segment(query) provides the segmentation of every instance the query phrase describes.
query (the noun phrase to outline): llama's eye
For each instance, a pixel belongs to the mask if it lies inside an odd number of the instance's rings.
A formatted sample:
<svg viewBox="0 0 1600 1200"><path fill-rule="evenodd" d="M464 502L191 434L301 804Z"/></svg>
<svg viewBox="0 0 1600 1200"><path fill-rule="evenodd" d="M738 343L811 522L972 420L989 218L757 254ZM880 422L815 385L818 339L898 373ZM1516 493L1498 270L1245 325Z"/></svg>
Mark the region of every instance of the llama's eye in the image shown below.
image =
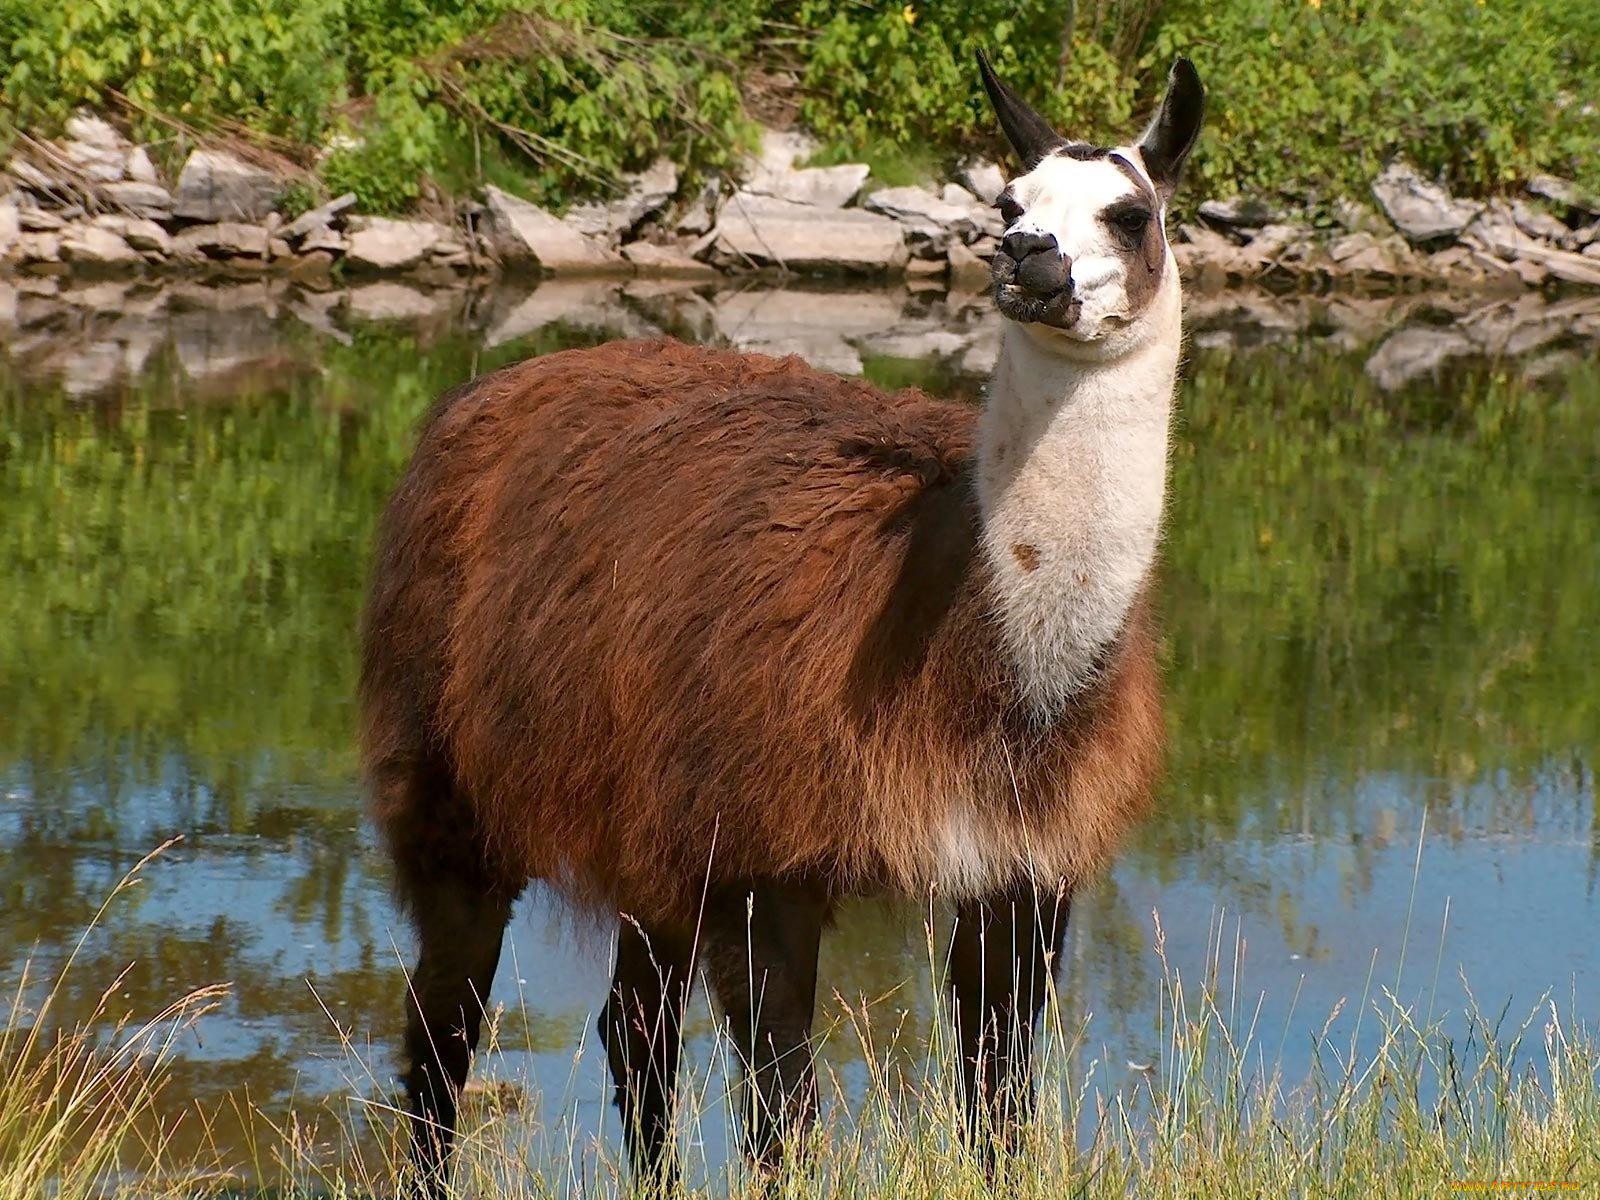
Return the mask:
<svg viewBox="0 0 1600 1200"><path fill-rule="evenodd" d="M1009 194L1003 193L997 199L995 207L1008 227L1020 219L1023 214L1022 206Z"/></svg>
<svg viewBox="0 0 1600 1200"><path fill-rule="evenodd" d="M1144 209L1128 209L1117 213L1112 219L1117 230L1130 239L1136 239L1142 235L1151 218L1151 213Z"/></svg>

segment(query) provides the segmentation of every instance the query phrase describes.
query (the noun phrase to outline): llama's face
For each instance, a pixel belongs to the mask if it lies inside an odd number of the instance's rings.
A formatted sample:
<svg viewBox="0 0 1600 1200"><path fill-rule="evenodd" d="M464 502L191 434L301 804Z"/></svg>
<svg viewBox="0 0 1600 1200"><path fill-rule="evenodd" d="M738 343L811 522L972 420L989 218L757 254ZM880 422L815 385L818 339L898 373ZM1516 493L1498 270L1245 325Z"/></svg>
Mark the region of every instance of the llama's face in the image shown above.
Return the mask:
<svg viewBox="0 0 1600 1200"><path fill-rule="evenodd" d="M1193 67L1184 59L1175 65L1163 105L1140 142L1107 149L1065 141L1000 82L980 57L984 79L1003 126L1027 169L1008 184L996 202L1007 227L992 265L995 301L1003 316L1030 327L1041 337L1092 346L1110 356L1143 342L1157 318L1155 299L1167 287L1176 287L1176 266L1166 241L1165 212L1183 164L1199 132L1204 96Z"/></svg>

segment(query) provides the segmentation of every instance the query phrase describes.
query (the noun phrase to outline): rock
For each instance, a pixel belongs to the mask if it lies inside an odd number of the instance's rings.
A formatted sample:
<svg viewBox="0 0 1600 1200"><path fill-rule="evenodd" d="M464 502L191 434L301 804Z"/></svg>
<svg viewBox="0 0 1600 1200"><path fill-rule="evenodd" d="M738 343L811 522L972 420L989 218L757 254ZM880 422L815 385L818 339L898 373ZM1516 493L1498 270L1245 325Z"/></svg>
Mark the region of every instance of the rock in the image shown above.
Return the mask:
<svg viewBox="0 0 1600 1200"><path fill-rule="evenodd" d="M745 192L828 209L842 208L854 199L870 173L870 168L864 164L842 164L837 166L758 171L743 187Z"/></svg>
<svg viewBox="0 0 1600 1200"><path fill-rule="evenodd" d="M880 213L893 219L902 227L913 245L925 245L942 252L952 241L964 241L980 232L970 206L949 204L924 188L909 186L876 190L865 198L864 206L868 211Z"/></svg>
<svg viewBox="0 0 1600 1200"><path fill-rule="evenodd" d="M1461 242L1480 248L1507 260L1519 258L1527 251L1536 251L1544 248L1537 239L1526 234L1519 226L1510 207L1502 202L1493 202L1482 209L1461 233Z"/></svg>
<svg viewBox="0 0 1600 1200"><path fill-rule="evenodd" d="M780 172L793 169L795 162L816 153L820 147L816 139L799 130L777 130L768 128L763 130L761 145L756 158L746 162L746 176L753 175L763 171Z"/></svg>
<svg viewBox="0 0 1600 1200"><path fill-rule="evenodd" d="M953 242L948 250L949 274L949 285L954 290L977 292L987 290L992 283L991 267L966 246L958 242Z"/></svg>
<svg viewBox="0 0 1600 1200"><path fill-rule="evenodd" d="M27 263L52 263L61 261L61 252L62 234L57 232L23 232L15 241L12 251L12 258Z"/></svg>
<svg viewBox="0 0 1600 1200"><path fill-rule="evenodd" d="M140 257L121 236L101 226L89 225L71 227L62 238L60 244L60 255L67 260L99 265L122 265L140 261Z"/></svg>
<svg viewBox="0 0 1600 1200"><path fill-rule="evenodd" d="M10 252L22 235L19 208L13 199L0 197L0 258Z"/></svg>
<svg viewBox="0 0 1600 1200"><path fill-rule="evenodd" d="M648 217L658 212L670 201L678 187L678 169L670 159L660 157L643 172L622 177L627 189L620 198L609 202L592 202L574 206L563 218L563 222L581 233L615 245Z"/></svg>
<svg viewBox="0 0 1600 1200"><path fill-rule="evenodd" d="M170 252L176 256L189 259L242 257L249 258L264 258L268 251L268 233L264 227L234 222L219 222L186 228L171 238Z"/></svg>
<svg viewBox="0 0 1600 1200"><path fill-rule="evenodd" d="M485 348L493 348L526 336L556 322L613 337L657 336L661 331L629 306L619 302L621 283L613 280L571 278L543 281L532 291L509 303L509 297L497 299L493 318L484 337Z"/></svg>
<svg viewBox="0 0 1600 1200"><path fill-rule="evenodd" d="M149 219L112 214L106 214L94 218L94 224L107 229L121 237L135 250L168 253L172 247L172 238L160 225Z"/></svg>
<svg viewBox="0 0 1600 1200"><path fill-rule="evenodd" d="M1342 274L1363 274L1393 278L1402 273L1394 247L1386 246L1381 240L1369 233L1353 233L1333 240L1327 247L1328 257Z"/></svg>
<svg viewBox="0 0 1600 1200"><path fill-rule="evenodd" d="M46 202L60 207L74 191L71 184L22 159L14 157L7 163L6 170L28 190Z"/></svg>
<svg viewBox="0 0 1600 1200"><path fill-rule="evenodd" d="M1370 356L1365 365L1365 372L1385 391L1393 391L1414 379L1434 372L1448 358L1474 353L1474 346L1470 339L1460 331L1451 327L1414 326L1400 329L1392 335Z"/></svg>
<svg viewBox="0 0 1600 1200"><path fill-rule="evenodd" d="M627 271L629 263L611 250L570 227L540 207L488 184L486 193L495 246L502 258L512 262L530 262L551 273L582 273Z"/></svg>
<svg viewBox="0 0 1600 1200"><path fill-rule="evenodd" d="M1280 216L1269 206L1262 201L1254 198L1247 199L1237 195L1223 200L1207 200L1200 205L1197 211L1200 218L1212 227L1227 230L1238 229L1242 230L1257 229L1281 220Z"/></svg>
<svg viewBox="0 0 1600 1200"><path fill-rule="evenodd" d="M129 151L126 158L125 175L128 181L145 184L158 184L159 180L152 161L144 147L135 146Z"/></svg>
<svg viewBox="0 0 1600 1200"><path fill-rule="evenodd" d="M1584 217L1592 219L1600 216L1600 197L1583 194L1575 183L1550 175L1537 175L1526 181L1526 190L1533 195L1570 209Z"/></svg>
<svg viewBox="0 0 1600 1200"><path fill-rule="evenodd" d="M1444 189L1424 179L1408 163L1397 159L1389 164L1371 186L1373 195L1391 221L1409 241L1419 244L1451 238L1462 232L1480 209L1477 205L1453 199Z"/></svg>
<svg viewBox="0 0 1600 1200"><path fill-rule="evenodd" d="M106 198L118 207L137 216L152 219L168 219L173 214L175 199L168 190L156 183L126 180L105 185L102 190Z"/></svg>
<svg viewBox="0 0 1600 1200"><path fill-rule="evenodd" d="M19 228L28 232L48 232L61 230L68 223L62 216L49 210L31 207L21 207L18 211Z"/></svg>
<svg viewBox="0 0 1600 1200"><path fill-rule="evenodd" d="M927 360L950 357L965 350L969 339L937 322L906 323L880 331L868 333L857 341L858 348L866 354L903 359Z"/></svg>
<svg viewBox="0 0 1600 1200"><path fill-rule="evenodd" d="M295 280L313 283L322 283L328 279L334 260L333 254L324 250L313 250L299 255L290 266L290 277Z"/></svg>
<svg viewBox="0 0 1600 1200"><path fill-rule="evenodd" d="M796 271L835 271L877 275L903 267L907 257L900 227L888 217L856 209L830 210L740 191L724 205L714 232L709 236L708 250L715 260L732 265L769 265Z"/></svg>
<svg viewBox="0 0 1600 1200"><path fill-rule="evenodd" d="M1006 185L1006 177L999 167L990 161L982 159L970 159L958 169L956 179L982 203L992 205Z"/></svg>
<svg viewBox="0 0 1600 1200"><path fill-rule="evenodd" d="M673 227L675 233L696 237L707 233L714 226L717 203L721 188L715 180L706 183L699 193L683 212Z"/></svg>
<svg viewBox="0 0 1600 1200"><path fill-rule="evenodd" d="M197 150L190 155L179 176L176 194L175 215L181 218L206 222L251 221L262 219L271 211L283 189L283 182L270 171L247 163L230 154L218 151Z"/></svg>
<svg viewBox="0 0 1600 1200"><path fill-rule="evenodd" d="M128 146L128 142L114 127L101 118L90 114L80 113L68 119L65 124L65 132L69 138L94 148L109 151L124 151Z"/></svg>
<svg viewBox="0 0 1600 1200"><path fill-rule="evenodd" d="M939 198L945 203L969 209L973 208L979 205L977 198L969 191L958 183L948 182L943 185L939 193Z"/></svg>
<svg viewBox="0 0 1600 1200"><path fill-rule="evenodd" d="M1348 232L1380 235L1388 232L1391 227L1371 206L1345 198L1339 198L1333 204L1332 215L1337 224Z"/></svg>
<svg viewBox="0 0 1600 1200"><path fill-rule="evenodd" d="M1573 240L1573 233L1564 222L1526 202L1519 199L1511 202L1511 216L1518 229L1528 236L1565 247Z"/></svg>
<svg viewBox="0 0 1600 1200"><path fill-rule="evenodd" d="M708 264L694 258L681 249L642 242L635 242L623 247L621 253L644 274L658 276L669 276L685 278L715 278L718 273Z"/></svg>
<svg viewBox="0 0 1600 1200"><path fill-rule="evenodd" d="M350 222L346 260L351 266L375 270L401 270L421 263L437 243L450 238L450 229L435 222L420 220L406 220L375 217L363 217Z"/></svg>
<svg viewBox="0 0 1600 1200"><path fill-rule="evenodd" d="M297 241L309 234L314 230L328 226L336 215L353 206L357 200L354 192L347 192L330 201L306 211L292 221L280 231L280 236L291 242Z"/></svg>
<svg viewBox="0 0 1600 1200"><path fill-rule="evenodd" d="M112 183L122 180L125 174L125 153L120 150L108 150L77 141L68 141L60 146L60 151L82 177L95 183Z"/></svg>
<svg viewBox="0 0 1600 1200"><path fill-rule="evenodd" d="M320 226L311 230L301 238L299 248L302 253L308 254L315 251L343 254L348 250L348 238L328 226Z"/></svg>

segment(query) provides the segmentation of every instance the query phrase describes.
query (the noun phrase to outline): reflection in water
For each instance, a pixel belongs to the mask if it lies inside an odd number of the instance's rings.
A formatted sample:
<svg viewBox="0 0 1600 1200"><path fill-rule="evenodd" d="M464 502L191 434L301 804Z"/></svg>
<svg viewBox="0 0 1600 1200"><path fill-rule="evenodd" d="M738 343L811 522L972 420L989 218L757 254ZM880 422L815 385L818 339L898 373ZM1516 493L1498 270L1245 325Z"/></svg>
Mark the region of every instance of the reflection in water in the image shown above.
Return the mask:
<svg viewBox="0 0 1600 1200"><path fill-rule="evenodd" d="M257 291L3 297L0 380L0 695L0 963L11 980L31 953L45 968L60 961L122 871L168 835L184 836L86 945L67 1008L84 1014L124 966L127 1004L142 1011L205 981L232 981L231 1000L191 1038L167 1103L217 1104L242 1086L271 1113L347 1087L371 1095L388 1086L406 947L361 810L351 740L355 621L373 520L409 452L415 420L433 395L478 370L564 346L661 331L806 356L830 368L975 399L994 350L995 325L985 306L891 292L729 292L614 284L546 287L521 295L304 294ZM1360 997L1373 957L1402 994L1460 1006L1459 970L1488 1009L1529 1005L1549 986L1587 1019L1596 1016L1595 778L1600 699L1591 677L1600 620L1600 369L1571 346L1600 332L1592 307L1423 301L1223 299L1198 298L1195 347L1182 393L1163 593L1173 741L1161 812L1073 914L1067 1026L1088 1022L1081 1058L1107 1089L1159 1054L1152 910L1160 910L1168 959L1196 979L1222 912L1246 943L1242 985L1295 1077L1334 1003ZM497 982L504 1073L529 1072L551 1124L602 1129L606 1092L598 1056L572 1061L606 983L606 941L534 895ZM921 1046L933 1022L928 942L916 913L863 905L847 911L824 949L825 1028L867 998L875 1041ZM823 1058L855 1092L864 1080L854 1032L830 1038ZM703 1054L710 1024L703 1011L692 1032Z"/></svg>

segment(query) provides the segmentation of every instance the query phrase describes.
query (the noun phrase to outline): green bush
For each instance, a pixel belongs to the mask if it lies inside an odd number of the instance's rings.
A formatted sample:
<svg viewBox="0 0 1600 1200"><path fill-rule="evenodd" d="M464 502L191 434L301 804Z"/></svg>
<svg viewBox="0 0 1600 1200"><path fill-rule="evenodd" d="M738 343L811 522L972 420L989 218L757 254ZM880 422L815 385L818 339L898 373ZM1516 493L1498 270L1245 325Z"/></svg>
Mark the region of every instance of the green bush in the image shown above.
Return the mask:
<svg viewBox="0 0 1600 1200"><path fill-rule="evenodd" d="M747 99L781 70L798 81L789 98L834 160L866 154L893 177L997 145L971 62L978 47L1066 133L1099 141L1124 136L1153 104L1173 55L1191 54L1211 88L1211 125L1195 161L1196 194L1282 190L1315 199L1362 193L1384 159L1399 150L1462 193L1486 194L1543 169L1574 177L1599 192L1600 5L1556 0L967 0L724 0L130 0L0 0L0 108L13 123L49 132L80 103L122 111L144 136L172 139L174 128L257 137L315 169L326 189L354 189L369 210L401 209L420 198L428 180L447 193L467 190L488 178L554 205L613 186L619 174L666 153L695 172L727 166L749 145L754 129Z"/></svg>

